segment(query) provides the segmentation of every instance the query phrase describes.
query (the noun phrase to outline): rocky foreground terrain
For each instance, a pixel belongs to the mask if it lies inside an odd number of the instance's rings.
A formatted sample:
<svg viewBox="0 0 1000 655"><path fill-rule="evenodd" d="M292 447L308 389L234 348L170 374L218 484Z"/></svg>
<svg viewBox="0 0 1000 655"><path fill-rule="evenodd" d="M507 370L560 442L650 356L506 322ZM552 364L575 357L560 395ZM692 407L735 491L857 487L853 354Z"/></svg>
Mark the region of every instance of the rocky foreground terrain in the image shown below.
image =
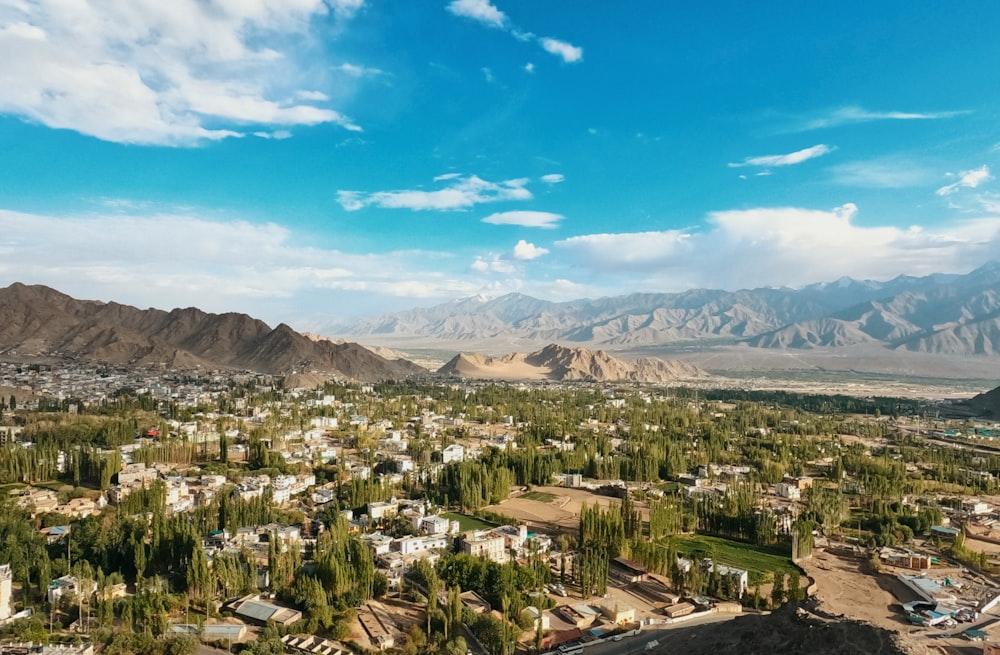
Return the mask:
<svg viewBox="0 0 1000 655"><path fill-rule="evenodd" d="M682 653L686 655L730 655L797 654L824 655L931 655L932 651L902 635L864 623L841 618L828 618L789 603L769 615L747 615L722 624L710 624L664 632L665 637L658 637L659 646L651 651L651 655Z"/></svg>

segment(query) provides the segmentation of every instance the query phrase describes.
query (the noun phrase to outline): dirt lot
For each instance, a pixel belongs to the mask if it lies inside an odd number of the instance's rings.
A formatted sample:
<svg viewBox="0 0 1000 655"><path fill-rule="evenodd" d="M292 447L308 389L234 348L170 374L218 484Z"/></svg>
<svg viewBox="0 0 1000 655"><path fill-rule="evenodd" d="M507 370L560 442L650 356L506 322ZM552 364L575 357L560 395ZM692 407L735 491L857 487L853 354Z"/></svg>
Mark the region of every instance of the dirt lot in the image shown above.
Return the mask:
<svg viewBox="0 0 1000 655"><path fill-rule="evenodd" d="M886 574L875 576L870 574L868 561L843 558L824 552L818 552L802 566L818 585L816 597L822 610L834 616L842 615L851 619L867 622L884 629L907 632L911 627L902 612L892 606L918 599L915 594L892 576Z"/></svg>
<svg viewBox="0 0 1000 655"><path fill-rule="evenodd" d="M578 489L563 487L534 487L534 491L555 496L551 501L547 502L520 497L512 498L486 508L490 511L496 512L527 524L530 530L549 533L557 531L574 532L578 529L580 509L584 503L591 507L598 505L604 508L621 503L619 499L596 494L586 489Z"/></svg>

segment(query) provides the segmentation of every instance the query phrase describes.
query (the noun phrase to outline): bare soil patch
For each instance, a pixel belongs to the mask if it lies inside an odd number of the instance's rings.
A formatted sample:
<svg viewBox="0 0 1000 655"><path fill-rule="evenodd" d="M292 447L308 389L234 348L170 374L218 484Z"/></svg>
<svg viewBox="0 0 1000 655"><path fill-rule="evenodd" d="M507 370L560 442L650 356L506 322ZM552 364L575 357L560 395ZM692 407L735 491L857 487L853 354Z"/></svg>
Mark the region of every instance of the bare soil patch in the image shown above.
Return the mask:
<svg viewBox="0 0 1000 655"><path fill-rule="evenodd" d="M598 505L604 508L620 504L620 499L597 494L589 490L564 487L534 487L533 491L553 497L546 501L534 500L538 497L517 497L505 500L498 504L489 506L486 510L498 513L524 523L533 531L548 532L570 532L578 530L580 510L584 504L590 507Z"/></svg>
<svg viewBox="0 0 1000 655"><path fill-rule="evenodd" d="M899 604L916 600L916 596L893 576L886 574L871 574L867 560L844 558L821 551L802 564L808 575L816 581L817 591L815 596L820 608L828 614L866 622L887 630L908 630L911 626L899 608Z"/></svg>

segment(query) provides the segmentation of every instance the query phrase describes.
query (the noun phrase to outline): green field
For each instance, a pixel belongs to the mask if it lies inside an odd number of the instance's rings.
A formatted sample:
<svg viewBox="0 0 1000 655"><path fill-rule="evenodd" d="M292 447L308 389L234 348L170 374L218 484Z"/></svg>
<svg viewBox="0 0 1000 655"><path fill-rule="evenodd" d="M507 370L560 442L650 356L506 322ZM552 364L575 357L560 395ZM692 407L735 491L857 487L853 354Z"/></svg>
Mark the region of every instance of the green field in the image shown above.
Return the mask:
<svg viewBox="0 0 1000 655"><path fill-rule="evenodd" d="M542 502L549 503L555 500L556 496L550 493L535 491L531 491L521 495L520 498Z"/></svg>
<svg viewBox="0 0 1000 655"><path fill-rule="evenodd" d="M490 523L475 517L453 512L441 513L441 516L450 520L455 520L459 522L461 531L478 530L487 530L497 527L497 524Z"/></svg>
<svg viewBox="0 0 1000 655"><path fill-rule="evenodd" d="M762 547L751 544L705 535L692 535L668 538L675 551L689 558L701 558L710 557L717 563L737 567L748 571L751 585L770 580L771 574L776 571L788 574L796 569L790 560L790 552L786 553L779 547Z"/></svg>

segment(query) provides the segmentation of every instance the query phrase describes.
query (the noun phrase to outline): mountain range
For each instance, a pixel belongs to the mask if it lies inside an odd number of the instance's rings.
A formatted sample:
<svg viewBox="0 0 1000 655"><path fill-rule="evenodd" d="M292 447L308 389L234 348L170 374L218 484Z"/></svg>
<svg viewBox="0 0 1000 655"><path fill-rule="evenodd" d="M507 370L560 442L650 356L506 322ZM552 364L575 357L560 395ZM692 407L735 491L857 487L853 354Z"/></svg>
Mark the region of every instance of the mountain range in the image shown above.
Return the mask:
<svg viewBox="0 0 1000 655"><path fill-rule="evenodd" d="M404 358L400 351L331 339L313 334L301 334L284 324L273 328L243 313L209 314L195 308L171 310L141 309L116 303L78 300L47 287L15 284L0 290L0 359L15 361L43 357L122 365L162 365L178 369L232 369L284 375L296 386L315 386L327 375L365 381L432 375L430 371ZM459 355L437 373L441 375L480 379L586 381L618 381L659 382L708 376L695 366L648 357L626 362L599 351L566 348L553 344L532 354L514 353L498 359L474 355Z"/></svg>
<svg viewBox="0 0 1000 655"><path fill-rule="evenodd" d="M404 359L386 359L355 343L339 343L312 340L284 324L272 328L260 320L239 313L209 314L195 308L175 309L169 312L156 309L141 309L112 302L78 300L47 287L16 283L0 290L0 359L15 360L39 356L69 358L92 362L141 365L160 364L179 369L208 368L247 370L275 374L316 371L357 380L376 380L428 374L427 370Z"/></svg>
<svg viewBox="0 0 1000 655"><path fill-rule="evenodd" d="M1000 262L993 261L965 275L937 274L922 277L900 276L884 282L843 278L834 282L809 285L800 289L772 288L732 291L699 289L676 293L648 293L554 303L515 293L496 298L475 297L341 324L328 331L341 336L390 344L420 343L459 345L463 342L515 340L539 344L556 342L614 349L631 349L687 342L743 343L753 348L795 350L874 344L887 349L966 356L1000 356Z"/></svg>

